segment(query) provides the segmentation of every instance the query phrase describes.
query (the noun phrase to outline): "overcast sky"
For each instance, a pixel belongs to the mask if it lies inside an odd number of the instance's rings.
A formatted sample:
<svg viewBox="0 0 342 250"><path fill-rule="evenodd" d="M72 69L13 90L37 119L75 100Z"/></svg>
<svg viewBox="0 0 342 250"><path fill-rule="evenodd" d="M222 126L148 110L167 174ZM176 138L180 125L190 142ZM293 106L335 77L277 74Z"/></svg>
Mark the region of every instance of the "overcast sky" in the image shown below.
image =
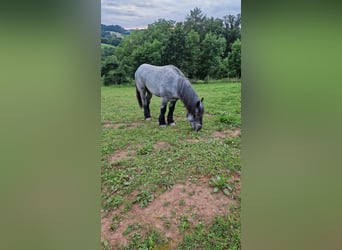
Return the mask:
<svg viewBox="0 0 342 250"><path fill-rule="evenodd" d="M143 28L161 18L168 20L180 21L184 21L187 14L196 7L199 7L207 17L222 18L226 15L231 14L235 15L241 12L241 0L179 0L181 1L173 0L147 0L143 1L133 0L101 0L101 23L109 25L111 24L115 25L119 25L127 29L136 28Z"/></svg>

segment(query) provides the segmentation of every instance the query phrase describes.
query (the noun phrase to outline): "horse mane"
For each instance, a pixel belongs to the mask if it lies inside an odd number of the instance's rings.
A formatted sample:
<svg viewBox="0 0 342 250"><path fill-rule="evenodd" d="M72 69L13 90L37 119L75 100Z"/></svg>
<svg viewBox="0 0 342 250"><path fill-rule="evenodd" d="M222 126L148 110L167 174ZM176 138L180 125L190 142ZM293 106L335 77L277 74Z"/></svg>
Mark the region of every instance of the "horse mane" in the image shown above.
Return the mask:
<svg viewBox="0 0 342 250"><path fill-rule="evenodd" d="M178 93L181 100L189 113L194 114L195 114L196 105L199 99L198 96L192 86L190 82L186 77L182 77L182 79L179 83Z"/></svg>

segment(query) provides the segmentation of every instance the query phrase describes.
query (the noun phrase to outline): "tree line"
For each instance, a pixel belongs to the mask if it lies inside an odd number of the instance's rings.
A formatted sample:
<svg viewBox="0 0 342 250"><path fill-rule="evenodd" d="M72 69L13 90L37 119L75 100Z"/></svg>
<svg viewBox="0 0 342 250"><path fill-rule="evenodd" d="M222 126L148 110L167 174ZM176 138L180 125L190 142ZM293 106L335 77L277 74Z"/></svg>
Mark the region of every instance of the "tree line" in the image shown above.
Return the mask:
<svg viewBox="0 0 342 250"><path fill-rule="evenodd" d="M222 18L209 18L202 12L200 8L194 8L186 17L184 22L176 22L172 20L160 19L152 24L148 25L147 29L131 31L122 41L118 46L110 48L105 47L102 50L101 74L104 85L119 84L130 82L134 77L134 73L138 66L144 63L148 63L156 65L163 65L172 64L181 69L188 78L198 80L202 80L228 78L241 78L241 15L227 15Z"/></svg>

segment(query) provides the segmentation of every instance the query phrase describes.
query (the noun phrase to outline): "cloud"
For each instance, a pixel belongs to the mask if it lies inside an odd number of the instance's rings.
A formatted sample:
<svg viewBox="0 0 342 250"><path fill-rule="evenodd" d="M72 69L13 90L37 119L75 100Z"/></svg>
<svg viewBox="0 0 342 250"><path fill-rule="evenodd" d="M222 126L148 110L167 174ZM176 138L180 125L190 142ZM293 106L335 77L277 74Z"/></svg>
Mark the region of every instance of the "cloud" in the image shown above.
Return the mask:
<svg viewBox="0 0 342 250"><path fill-rule="evenodd" d="M168 20L180 21L184 21L187 14L196 7L199 7L207 17L221 18L226 15L231 14L236 14L241 12L241 0L218 0L214 1L210 0L176 1L172 0L147 0L143 2L136 0L101 0L101 23L106 24L116 24L128 28L140 28L145 27L161 18Z"/></svg>

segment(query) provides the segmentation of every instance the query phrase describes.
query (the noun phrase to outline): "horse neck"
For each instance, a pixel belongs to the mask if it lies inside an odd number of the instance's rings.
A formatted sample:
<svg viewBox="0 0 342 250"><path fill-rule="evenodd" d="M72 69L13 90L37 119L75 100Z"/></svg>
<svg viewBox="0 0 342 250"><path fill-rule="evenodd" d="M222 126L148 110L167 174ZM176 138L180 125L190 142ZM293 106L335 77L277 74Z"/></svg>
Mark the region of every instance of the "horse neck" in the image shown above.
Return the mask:
<svg viewBox="0 0 342 250"><path fill-rule="evenodd" d="M184 79L180 82L180 86L178 89L178 93L181 101L182 101L186 108L189 113L194 114L197 101L198 101L198 97L190 82L186 79Z"/></svg>

